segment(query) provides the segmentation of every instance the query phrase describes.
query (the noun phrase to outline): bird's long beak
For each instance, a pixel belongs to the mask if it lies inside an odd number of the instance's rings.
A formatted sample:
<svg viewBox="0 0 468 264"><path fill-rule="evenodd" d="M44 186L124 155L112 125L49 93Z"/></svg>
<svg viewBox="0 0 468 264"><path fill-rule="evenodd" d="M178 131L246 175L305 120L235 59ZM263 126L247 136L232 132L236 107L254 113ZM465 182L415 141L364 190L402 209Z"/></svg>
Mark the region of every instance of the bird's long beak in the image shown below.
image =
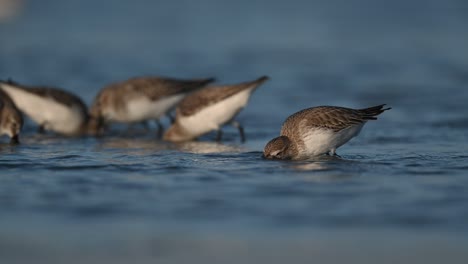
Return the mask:
<svg viewBox="0 0 468 264"><path fill-rule="evenodd" d="M12 138L11 136L10 144L17 144L21 143L19 141L19 135L18 134L14 135Z"/></svg>

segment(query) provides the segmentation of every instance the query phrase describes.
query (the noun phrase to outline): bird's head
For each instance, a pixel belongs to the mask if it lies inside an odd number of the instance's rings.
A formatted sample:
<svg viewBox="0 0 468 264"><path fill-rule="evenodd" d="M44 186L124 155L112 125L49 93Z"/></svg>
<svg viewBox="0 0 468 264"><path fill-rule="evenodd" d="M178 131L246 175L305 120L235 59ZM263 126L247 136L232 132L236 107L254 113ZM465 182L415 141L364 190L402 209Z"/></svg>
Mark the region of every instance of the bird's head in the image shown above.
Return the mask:
<svg viewBox="0 0 468 264"><path fill-rule="evenodd" d="M269 159L273 159L288 160L293 159L295 150L293 143L287 136L280 136L275 138L268 142L264 149L263 156L264 158Z"/></svg>

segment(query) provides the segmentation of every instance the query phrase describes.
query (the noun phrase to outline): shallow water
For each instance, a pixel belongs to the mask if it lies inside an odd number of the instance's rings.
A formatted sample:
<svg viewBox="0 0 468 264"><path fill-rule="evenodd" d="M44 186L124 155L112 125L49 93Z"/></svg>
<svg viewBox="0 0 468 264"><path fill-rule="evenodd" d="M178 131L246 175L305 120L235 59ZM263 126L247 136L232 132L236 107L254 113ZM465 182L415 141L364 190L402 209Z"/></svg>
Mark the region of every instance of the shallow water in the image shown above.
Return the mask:
<svg viewBox="0 0 468 264"><path fill-rule="evenodd" d="M34 124L27 122L20 146L10 146L7 138L0 138L0 257L11 263L29 262L62 263L108 263L149 262L168 263L217 261L223 263L309 263L312 259L325 263L347 262L356 263L462 263L467 258L468 208L468 107L468 37L466 30L468 5L463 1L347 1L266 1L222 3L215 1L66 1L28 1L16 18L0 22L0 76L31 84L54 84L79 94L89 105L98 90L107 83L137 75L151 74L181 77L217 77L220 83L240 82L268 74L272 79L259 88L238 118L245 126L247 142L241 145L236 129L227 127L223 143L213 143L214 134L207 135L197 142L173 144L158 141L153 133L116 126L106 138L69 138L36 134ZM320 105L366 107L386 103L393 108L366 125L359 136L338 150L341 158L325 157L299 162L266 161L261 158L261 151L268 140L276 136L284 119L300 109Z"/></svg>

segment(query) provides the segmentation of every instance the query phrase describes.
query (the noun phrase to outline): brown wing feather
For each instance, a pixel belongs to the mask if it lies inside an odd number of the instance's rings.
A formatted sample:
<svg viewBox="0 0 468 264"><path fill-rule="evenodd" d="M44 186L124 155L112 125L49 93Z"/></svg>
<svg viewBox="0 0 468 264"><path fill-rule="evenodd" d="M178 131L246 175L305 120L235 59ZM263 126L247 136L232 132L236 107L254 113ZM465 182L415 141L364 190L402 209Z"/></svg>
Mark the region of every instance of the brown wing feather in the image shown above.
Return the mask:
<svg viewBox="0 0 468 264"><path fill-rule="evenodd" d="M380 105L368 108L358 110L363 117L364 118L367 120L376 120L378 115L379 115L385 111L391 109L390 107L386 108L382 108L386 105L385 104L381 104L383 105Z"/></svg>
<svg viewBox="0 0 468 264"><path fill-rule="evenodd" d="M111 107L115 109L124 109L126 104L130 99L142 97L155 101L163 97L173 95L190 92L200 88L216 80L213 78L186 80L182 80L170 78L156 77L136 77L120 82L111 84L105 87L99 92L94 101L90 110L90 114L93 116L99 116L102 107L104 106Z"/></svg>
<svg viewBox="0 0 468 264"><path fill-rule="evenodd" d="M86 109L87 108L84 102L77 96L69 92L60 89L49 87L31 87L27 90L30 92L38 95L42 97L46 97L51 98L58 102L68 106L78 105L82 108Z"/></svg>
<svg viewBox="0 0 468 264"><path fill-rule="evenodd" d="M19 89L21 89L27 92L35 94L41 97L53 99L55 101L66 106L70 107L78 105L78 106L85 116L87 116L87 108L86 104L82 101L80 97L77 96L70 92L57 88L41 86L30 86L22 85L18 83L11 80L8 80L6 83L14 86Z"/></svg>
<svg viewBox="0 0 468 264"><path fill-rule="evenodd" d="M305 122L306 127L310 127L330 129L334 131L339 131L354 125L361 124L369 120L373 120L377 119L376 116L387 110L391 109L389 108L383 109L383 105L373 107L364 109L354 109L341 107L327 106L322 106L310 108L300 111L287 118L287 119L283 125L282 131L296 130L299 122Z"/></svg>
<svg viewBox="0 0 468 264"><path fill-rule="evenodd" d="M126 98L134 96L144 95L152 100L157 100L163 97L192 91L202 87L216 80L213 78L194 80L181 80L168 78L150 77L137 77L118 83L113 84L103 89L112 90L118 90L118 93L124 93Z"/></svg>
<svg viewBox="0 0 468 264"><path fill-rule="evenodd" d="M45 97L50 98L58 102L67 106L71 106L77 104L86 109L86 106L82 100L77 96L69 92L58 88L42 86L28 86L20 84L9 79L6 83L14 86L19 89L35 94L41 97Z"/></svg>
<svg viewBox="0 0 468 264"><path fill-rule="evenodd" d="M182 100L177 109L177 114L184 116L189 116L194 114L198 112L202 109L210 105L214 104L234 95L244 90L249 89L255 89L264 82L269 79L266 75L256 80L239 84L234 85L216 86L208 87L193 93Z"/></svg>

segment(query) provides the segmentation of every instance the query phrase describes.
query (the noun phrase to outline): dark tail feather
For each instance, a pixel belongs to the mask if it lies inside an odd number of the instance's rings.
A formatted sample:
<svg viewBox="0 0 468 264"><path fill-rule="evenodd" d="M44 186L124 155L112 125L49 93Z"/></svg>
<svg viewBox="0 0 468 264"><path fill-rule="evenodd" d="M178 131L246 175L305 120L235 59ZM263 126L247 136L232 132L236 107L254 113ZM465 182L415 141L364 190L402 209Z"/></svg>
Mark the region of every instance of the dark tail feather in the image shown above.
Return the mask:
<svg viewBox="0 0 468 264"><path fill-rule="evenodd" d="M250 86L255 85L255 89L259 87L259 86L271 78L267 77L269 76L263 76L259 78L252 81L249 81L242 84L245 87L252 87Z"/></svg>
<svg viewBox="0 0 468 264"><path fill-rule="evenodd" d="M184 91L193 91L202 88L211 83L216 81L216 79L214 78L206 78L204 79L196 79L184 81L185 84L183 89L181 90Z"/></svg>
<svg viewBox="0 0 468 264"><path fill-rule="evenodd" d="M385 111L391 109L391 107L385 108L383 107L387 104L383 104L381 105L380 105L368 108L358 110L360 114L361 114L363 119L368 120L376 120L378 115L379 115Z"/></svg>
<svg viewBox="0 0 468 264"><path fill-rule="evenodd" d="M266 76L263 76L257 79L255 82L262 83L270 79L269 77L265 75Z"/></svg>
<svg viewBox="0 0 468 264"><path fill-rule="evenodd" d="M199 80L200 85L206 85L210 83L214 82L217 80L214 78L206 78L208 79L203 79Z"/></svg>
<svg viewBox="0 0 468 264"><path fill-rule="evenodd" d="M8 84L12 85L16 85L17 83L10 78L6 79L7 80L0 79L0 83Z"/></svg>

